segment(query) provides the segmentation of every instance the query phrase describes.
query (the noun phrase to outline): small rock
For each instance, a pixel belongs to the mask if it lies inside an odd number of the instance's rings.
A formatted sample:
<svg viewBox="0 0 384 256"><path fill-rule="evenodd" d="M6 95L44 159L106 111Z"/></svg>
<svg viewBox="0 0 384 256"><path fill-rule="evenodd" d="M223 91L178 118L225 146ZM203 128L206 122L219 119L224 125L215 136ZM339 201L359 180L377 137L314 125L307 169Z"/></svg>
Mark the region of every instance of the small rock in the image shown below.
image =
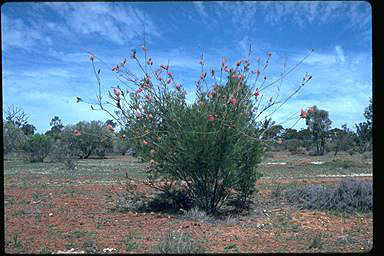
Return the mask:
<svg viewBox="0 0 384 256"><path fill-rule="evenodd" d="M49 213L49 216L53 216L53 213Z"/></svg>

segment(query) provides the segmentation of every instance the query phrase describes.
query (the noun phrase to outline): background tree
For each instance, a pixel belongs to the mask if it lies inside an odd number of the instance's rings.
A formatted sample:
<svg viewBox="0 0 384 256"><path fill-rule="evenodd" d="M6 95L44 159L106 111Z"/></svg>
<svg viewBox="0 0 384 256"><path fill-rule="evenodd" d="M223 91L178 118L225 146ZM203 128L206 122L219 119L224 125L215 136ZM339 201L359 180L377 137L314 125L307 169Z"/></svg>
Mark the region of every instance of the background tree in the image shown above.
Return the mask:
<svg viewBox="0 0 384 256"><path fill-rule="evenodd" d="M43 162L50 152L52 145L52 140L49 136L41 134L37 134L33 135L30 135L23 144L22 147L23 150L27 156L29 161L34 162Z"/></svg>
<svg viewBox="0 0 384 256"><path fill-rule="evenodd" d="M34 126L31 124L24 124L21 128L21 129L26 136L33 135L34 135L35 130L36 130L35 126Z"/></svg>
<svg viewBox="0 0 384 256"><path fill-rule="evenodd" d="M340 128L336 128L329 130L329 136L331 140L331 141L334 145L334 149L335 151L334 156L336 156L338 152L342 150L343 151L353 150L354 146L354 133L348 128L346 124L342 124L341 129Z"/></svg>
<svg viewBox="0 0 384 256"><path fill-rule="evenodd" d="M3 120L3 139L4 147L3 145L4 153L7 154L19 150L22 145L26 139L26 133L31 132L30 130L32 127L27 126L28 122L27 121L28 117L26 113L20 108L15 107L10 105L4 112L5 116L5 120ZM24 127L24 130L21 128Z"/></svg>
<svg viewBox="0 0 384 256"><path fill-rule="evenodd" d="M324 155L326 136L327 138L327 131L330 129L331 125L331 121L328 116L328 112L324 110L319 110L316 106L312 106L314 107L308 109L306 113L306 124L309 130L312 134L313 141L316 146L316 154L319 155Z"/></svg>
<svg viewBox="0 0 384 256"><path fill-rule="evenodd" d="M61 120L58 116L54 116L51 120L50 124L51 128L50 130L45 133L46 135L50 136L56 141L59 137L64 127Z"/></svg>
<svg viewBox="0 0 384 256"><path fill-rule="evenodd" d="M88 158L93 154L100 157L104 157L106 153L112 149L112 142L113 132L105 125L100 121L93 121L89 122L85 121L81 121L72 127L73 132L78 132L79 136L77 135L76 146L79 150L80 154L80 158L84 159Z"/></svg>
<svg viewBox="0 0 384 256"><path fill-rule="evenodd" d="M366 107L364 113L364 117L366 118L366 122L363 122L355 125L356 129L357 137L357 144L359 145L360 151L364 152L372 148L372 121L373 117L372 106L372 99L370 99L370 103L368 107Z"/></svg>

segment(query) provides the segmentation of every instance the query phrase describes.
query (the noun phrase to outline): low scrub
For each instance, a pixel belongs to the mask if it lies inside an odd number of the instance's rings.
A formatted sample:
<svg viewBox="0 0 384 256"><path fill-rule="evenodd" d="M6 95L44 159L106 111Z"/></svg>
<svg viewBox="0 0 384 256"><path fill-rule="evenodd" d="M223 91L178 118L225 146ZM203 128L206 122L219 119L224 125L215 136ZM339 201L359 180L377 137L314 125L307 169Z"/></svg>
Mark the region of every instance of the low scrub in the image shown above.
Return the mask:
<svg viewBox="0 0 384 256"><path fill-rule="evenodd" d="M202 253L205 251L198 241L196 241L189 235L181 231L169 231L166 235L154 249L156 253L167 254L171 254L175 253L180 254L191 254Z"/></svg>
<svg viewBox="0 0 384 256"><path fill-rule="evenodd" d="M372 211L372 182L363 181L350 178L345 178L340 181L335 188L326 187L319 185L310 185L299 188L288 190L284 194L286 199L291 203L296 205L300 208L304 209L325 210L346 213L362 212L363 213Z"/></svg>

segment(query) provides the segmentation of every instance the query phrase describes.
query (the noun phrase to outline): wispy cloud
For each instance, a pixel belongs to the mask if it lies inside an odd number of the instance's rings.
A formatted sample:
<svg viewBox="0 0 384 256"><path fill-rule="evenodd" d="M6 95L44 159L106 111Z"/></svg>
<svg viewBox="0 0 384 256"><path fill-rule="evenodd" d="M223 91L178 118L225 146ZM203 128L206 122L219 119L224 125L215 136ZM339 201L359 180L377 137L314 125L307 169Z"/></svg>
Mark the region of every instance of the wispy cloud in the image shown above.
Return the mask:
<svg viewBox="0 0 384 256"><path fill-rule="evenodd" d="M208 13L207 13L203 4L203 2L196 1L198 2L194 2L195 7L198 13L203 17L208 17Z"/></svg>
<svg viewBox="0 0 384 256"><path fill-rule="evenodd" d="M5 51L10 47L16 47L25 49L29 49L37 45L40 41L45 41L49 42L50 38L43 35L36 27L26 24L23 20L19 19L10 19L8 16L3 14L1 17L2 29L2 47Z"/></svg>
<svg viewBox="0 0 384 256"><path fill-rule="evenodd" d="M126 6L122 7L120 3L94 3L90 5L89 3L50 3L48 6L62 17L69 28L76 33L88 35L93 34L97 34L108 40L121 45L144 33L144 26L147 36L161 36L161 34L149 15L142 11L130 6Z"/></svg>

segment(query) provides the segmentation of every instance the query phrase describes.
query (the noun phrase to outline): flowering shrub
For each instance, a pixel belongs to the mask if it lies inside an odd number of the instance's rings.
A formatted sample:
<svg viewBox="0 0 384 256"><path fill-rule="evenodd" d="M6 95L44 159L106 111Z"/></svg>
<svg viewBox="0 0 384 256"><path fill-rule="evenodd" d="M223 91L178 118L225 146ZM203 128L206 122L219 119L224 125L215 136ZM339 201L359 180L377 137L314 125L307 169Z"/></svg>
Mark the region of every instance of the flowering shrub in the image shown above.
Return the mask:
<svg viewBox="0 0 384 256"><path fill-rule="evenodd" d="M256 168L261 159L265 141L261 139L266 130L259 127L258 117L269 110L271 115L299 90L312 77L306 75L297 90L285 99L280 100L278 95L262 95L263 90L278 84L286 74L282 74L276 81L268 82L267 74L261 79L261 72L265 71L273 54L268 53L264 64L258 59L258 68L250 70L250 58L237 61L232 69L223 58L219 74L212 68L208 74L204 69L204 57L199 58L202 69L196 85L196 101L189 105L185 102L186 92L183 86L175 81L171 66L161 64L155 69L153 58L146 58L148 51L144 47L145 63L140 62L136 54L136 50L132 50L131 57L143 72L141 77L130 72L126 67L127 59L112 68L122 84L114 86L109 94L109 101L102 101L99 71L96 72L94 55L90 56L99 87L98 108L107 112L117 121L128 130L127 136L130 140L133 148L143 160L151 163L150 180L161 176L167 178L171 184L176 181L182 181L188 189L189 197L193 199L195 205L208 213L213 213L223 204L230 192L237 192L241 201L246 202L254 190L256 180L261 177ZM116 106L113 110L109 109L110 105ZM213 82L212 87L208 86L209 81ZM128 88L122 89L123 84Z"/></svg>

